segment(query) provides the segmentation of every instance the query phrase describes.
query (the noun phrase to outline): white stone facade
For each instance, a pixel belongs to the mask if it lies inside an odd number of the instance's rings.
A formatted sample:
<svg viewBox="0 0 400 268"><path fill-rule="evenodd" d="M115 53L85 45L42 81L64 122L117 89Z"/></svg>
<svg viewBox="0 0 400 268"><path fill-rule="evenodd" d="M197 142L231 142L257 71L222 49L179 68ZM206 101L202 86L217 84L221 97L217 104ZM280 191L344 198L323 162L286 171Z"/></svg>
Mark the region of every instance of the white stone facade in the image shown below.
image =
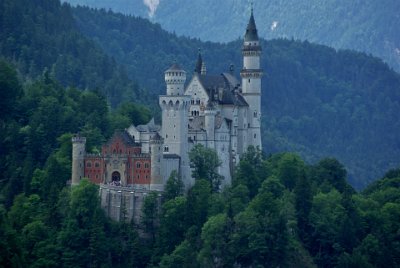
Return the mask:
<svg viewBox="0 0 400 268"><path fill-rule="evenodd" d="M172 170L177 170L188 189L195 182L191 176L188 153L194 145L201 144L216 151L222 163L219 169L219 173L224 176L223 185L230 185L234 167L248 147L252 146L261 148L261 82L262 72L260 64L261 49L254 20L252 13L246 31L242 52L243 56L243 68L240 73L241 77L241 83L233 74L233 70L219 75L210 75L206 73L205 64L200 53L197 61L195 72L185 88L186 72L175 63L165 72L166 94L159 97L159 104L162 110L162 126L156 126L153 120L146 125L136 127L132 126L127 130L136 141L142 144L142 151L153 153L150 148L151 141L156 134L162 138L162 153L161 161L153 162L158 157L152 157L152 172L157 170L163 173L161 179L159 174L153 174L158 178L151 181L166 182ZM157 189L161 189L158 184Z"/></svg>

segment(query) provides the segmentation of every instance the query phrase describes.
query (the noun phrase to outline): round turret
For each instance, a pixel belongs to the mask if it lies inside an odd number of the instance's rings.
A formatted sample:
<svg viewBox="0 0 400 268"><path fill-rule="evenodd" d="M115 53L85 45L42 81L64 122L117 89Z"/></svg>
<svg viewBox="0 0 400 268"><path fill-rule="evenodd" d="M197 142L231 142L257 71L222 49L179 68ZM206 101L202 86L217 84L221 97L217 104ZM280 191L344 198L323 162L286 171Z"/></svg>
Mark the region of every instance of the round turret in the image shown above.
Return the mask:
<svg viewBox="0 0 400 268"><path fill-rule="evenodd" d="M73 185L77 185L84 176L84 166L85 150L86 138L82 137L78 135L72 137L72 147L73 145L72 154L72 171L71 184Z"/></svg>
<svg viewBox="0 0 400 268"><path fill-rule="evenodd" d="M167 95L184 95L184 84L186 80L186 73L178 64L174 63L169 69L165 71L165 80L167 87Z"/></svg>

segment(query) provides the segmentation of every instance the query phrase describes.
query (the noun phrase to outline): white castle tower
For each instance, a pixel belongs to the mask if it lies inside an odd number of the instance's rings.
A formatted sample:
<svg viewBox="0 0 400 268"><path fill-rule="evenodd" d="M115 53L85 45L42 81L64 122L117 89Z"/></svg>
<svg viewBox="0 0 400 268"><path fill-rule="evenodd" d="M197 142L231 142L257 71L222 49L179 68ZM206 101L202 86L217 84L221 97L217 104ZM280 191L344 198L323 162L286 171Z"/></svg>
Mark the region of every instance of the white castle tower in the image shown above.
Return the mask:
<svg viewBox="0 0 400 268"><path fill-rule="evenodd" d="M184 183L186 188L188 188L194 184L191 174L188 153L188 116L191 97L184 95L184 84L186 80L186 72L176 64L173 64L165 73L165 80L167 88L167 95L161 96L159 98L159 104L162 110L162 127L161 131L164 142L164 154L177 154L180 158L180 174Z"/></svg>
<svg viewBox="0 0 400 268"><path fill-rule="evenodd" d="M249 106L249 110L247 114L248 122L247 146L253 145L262 149L260 124L261 116L261 86L262 70L260 67L260 57L262 49L260 45L256 26L253 14L253 9L251 9L251 14L244 38L244 44L242 49L243 57L243 68L240 73L242 78L242 94Z"/></svg>
<svg viewBox="0 0 400 268"><path fill-rule="evenodd" d="M211 101L209 101L206 107L204 112L205 118L205 128L207 135L207 147L215 150L215 116L217 115L217 111Z"/></svg>
<svg viewBox="0 0 400 268"><path fill-rule="evenodd" d="M72 138L72 165L71 184L73 185L77 185L84 176L84 166L85 150L86 138L85 138L78 135L73 137Z"/></svg>

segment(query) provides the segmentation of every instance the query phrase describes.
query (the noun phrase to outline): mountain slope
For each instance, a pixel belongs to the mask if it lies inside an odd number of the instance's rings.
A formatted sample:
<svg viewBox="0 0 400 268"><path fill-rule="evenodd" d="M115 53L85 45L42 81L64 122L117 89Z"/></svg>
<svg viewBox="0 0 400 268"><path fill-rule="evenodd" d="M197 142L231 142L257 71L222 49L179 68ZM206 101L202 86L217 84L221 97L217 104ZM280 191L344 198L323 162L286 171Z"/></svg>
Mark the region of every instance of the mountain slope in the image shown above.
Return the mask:
<svg viewBox="0 0 400 268"><path fill-rule="evenodd" d="M325 156L334 156L344 163L349 171L351 183L361 189L372 178L381 176L386 169L399 165L400 141L396 134L400 132L400 121L397 115L400 105L400 77L379 59L351 51L336 51L331 48L306 42L283 40L262 41L263 50L262 65L265 73L262 102L264 145L267 154L282 151L298 151L309 161L314 162ZM208 73L217 73L228 70L230 63L242 67L241 40L225 44L220 44L179 37L163 30L160 26L143 19L85 8L74 8L74 15L78 26L86 35L99 43L101 47L119 62L124 64L130 75L135 76L150 91L158 94L164 92L163 72L176 59L190 75L194 67L198 47L202 49Z"/></svg>
<svg viewBox="0 0 400 268"><path fill-rule="evenodd" d="M327 45L337 48L347 48L366 52L381 57L395 69L400 72L400 36L398 32L400 25L400 2L396 0L387 0L383 1L373 0L362 1L332 0L327 1L311 0L294 1L290 0L282 0L276 1L267 0L254 2L254 10L261 37L268 39L284 37L310 41ZM88 0L67 0L67 2L95 7L111 8L116 11L149 18L144 2L155 11L151 19L159 23L167 30L182 35L201 38L203 40L207 40L227 42L242 36L246 20L249 14L250 4L248 0L235 0L217 1L209 0L187 1L172 0L150 1L104 0L100 1Z"/></svg>
<svg viewBox="0 0 400 268"><path fill-rule="evenodd" d="M39 2L24 0L0 0L0 55L13 62L18 68L19 72L29 79L34 79L46 69L64 85L78 87L84 89L98 89L107 97L113 107L124 99L133 100L146 97L133 82L128 79L124 70L109 56L104 53L99 46L80 33L76 26L69 6L65 4L61 5L59 1L51 0L44 0Z"/></svg>

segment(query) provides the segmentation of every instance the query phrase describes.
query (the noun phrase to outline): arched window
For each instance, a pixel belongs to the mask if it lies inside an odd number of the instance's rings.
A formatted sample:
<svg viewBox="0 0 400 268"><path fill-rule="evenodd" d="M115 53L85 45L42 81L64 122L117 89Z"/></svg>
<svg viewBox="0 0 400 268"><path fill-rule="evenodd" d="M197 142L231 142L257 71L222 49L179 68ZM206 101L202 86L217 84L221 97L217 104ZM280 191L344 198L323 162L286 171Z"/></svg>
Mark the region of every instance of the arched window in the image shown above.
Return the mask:
<svg viewBox="0 0 400 268"><path fill-rule="evenodd" d="M90 167L89 168L92 166L91 162L87 162L86 165L86 167Z"/></svg>
<svg viewBox="0 0 400 268"><path fill-rule="evenodd" d="M112 173L112 181L115 182L119 182L120 180L120 173L116 171Z"/></svg>
<svg viewBox="0 0 400 268"><path fill-rule="evenodd" d="M136 163L136 168L140 168L141 167L141 163L139 162Z"/></svg>
<svg viewBox="0 0 400 268"><path fill-rule="evenodd" d="M95 162L95 166L96 168L100 167L100 163L99 162Z"/></svg>

